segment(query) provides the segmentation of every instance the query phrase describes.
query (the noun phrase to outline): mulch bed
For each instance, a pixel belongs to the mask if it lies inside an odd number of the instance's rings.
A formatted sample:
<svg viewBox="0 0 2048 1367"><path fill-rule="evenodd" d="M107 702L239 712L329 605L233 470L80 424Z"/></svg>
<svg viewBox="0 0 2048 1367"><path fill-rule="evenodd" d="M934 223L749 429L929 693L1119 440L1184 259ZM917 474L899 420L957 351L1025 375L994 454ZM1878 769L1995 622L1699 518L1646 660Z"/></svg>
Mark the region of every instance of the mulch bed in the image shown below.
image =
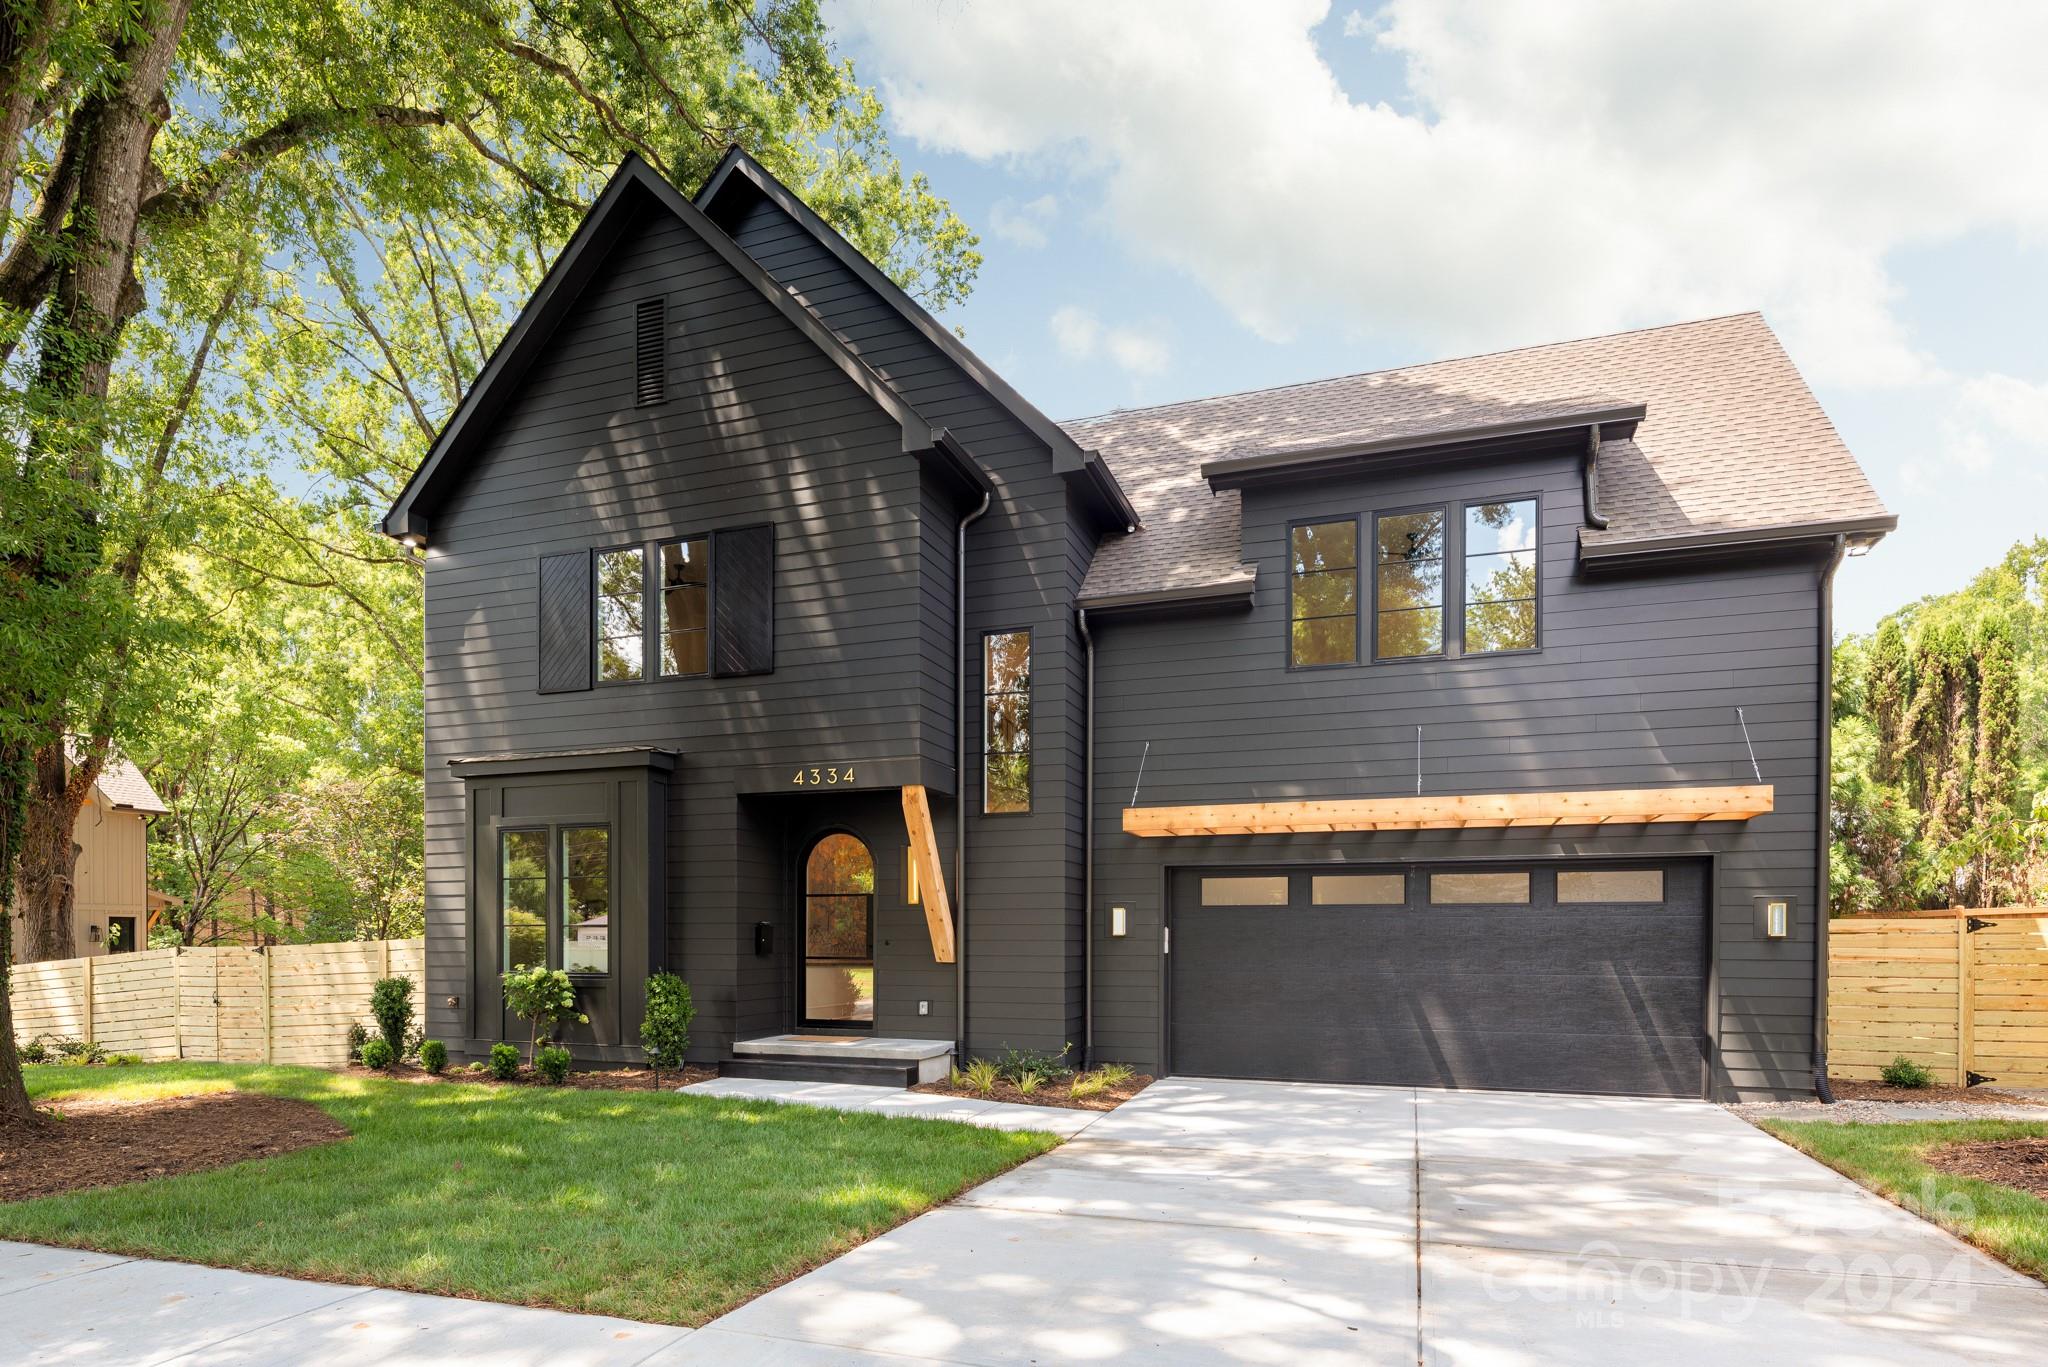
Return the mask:
<svg viewBox="0 0 2048 1367"><path fill-rule="evenodd" d="M13 1126L0 1130L0 1203L201 1171L346 1139L350 1132L316 1105L305 1101L250 1093L224 1092L142 1101L98 1102L83 1098L63 1102L32 1128Z"/></svg>
<svg viewBox="0 0 2048 1367"><path fill-rule="evenodd" d="M2017 1189L2048 1200L2048 1138L2021 1138L2007 1140L1947 1145L1926 1154L1923 1160L1932 1168L1949 1174L1974 1178Z"/></svg>
<svg viewBox="0 0 2048 1367"><path fill-rule="evenodd" d="M998 1081L990 1092L983 1092L942 1081L917 1085L912 1090L922 1093L1047 1107L1096 1111L1112 1110L1134 1097L1154 1080L1151 1075L1138 1074L1123 1084L1082 1098L1074 1098L1067 1094L1068 1081L1061 1080L1044 1083L1033 1093L1023 1094L1009 1081Z"/></svg>
<svg viewBox="0 0 2048 1367"><path fill-rule="evenodd" d="M344 1070L353 1075L416 1083L458 1082L490 1086L545 1087L553 1085L523 1065L518 1075L510 1081L500 1081L486 1072L468 1072L466 1068L453 1066L440 1075L430 1074L415 1065L407 1064L383 1071L371 1070L352 1063ZM562 1086L581 1090L656 1091L654 1071L649 1068L571 1072ZM718 1077L717 1069L689 1065L680 1071L665 1069L659 1075L659 1088L667 1091Z"/></svg>
<svg viewBox="0 0 2048 1367"><path fill-rule="evenodd" d="M1830 1078L1830 1087L1837 1100L1901 1102L1905 1103L1958 1102L1992 1105L2039 1105L2033 1099L1995 1090L1987 1086L1965 1087L1937 1085L1921 1088L1896 1087L1876 1080L1859 1080Z"/></svg>

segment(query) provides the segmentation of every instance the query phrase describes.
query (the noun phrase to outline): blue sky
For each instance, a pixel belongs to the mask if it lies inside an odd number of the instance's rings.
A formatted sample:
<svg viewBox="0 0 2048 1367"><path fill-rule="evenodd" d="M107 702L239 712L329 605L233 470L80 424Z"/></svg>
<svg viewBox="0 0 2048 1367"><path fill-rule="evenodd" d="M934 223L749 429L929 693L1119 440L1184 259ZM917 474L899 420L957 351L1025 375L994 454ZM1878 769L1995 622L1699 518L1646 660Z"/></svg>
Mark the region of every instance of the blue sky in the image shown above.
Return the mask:
<svg viewBox="0 0 2048 1367"><path fill-rule="evenodd" d="M1982 7L1967 27L1922 5L1658 7L1577 0L1526 6L1407 0L1381 7L1310 0L1033 0L833 0L826 12L863 79L882 88L898 150L980 232L986 261L972 299L946 319L1044 411L1060 418L1760 307L1902 526L1838 579L1839 624L1860 631L1902 601L1957 587L2019 539L2048 533L2048 157L2048 91L2029 55L2048 49L2042 7Z"/></svg>

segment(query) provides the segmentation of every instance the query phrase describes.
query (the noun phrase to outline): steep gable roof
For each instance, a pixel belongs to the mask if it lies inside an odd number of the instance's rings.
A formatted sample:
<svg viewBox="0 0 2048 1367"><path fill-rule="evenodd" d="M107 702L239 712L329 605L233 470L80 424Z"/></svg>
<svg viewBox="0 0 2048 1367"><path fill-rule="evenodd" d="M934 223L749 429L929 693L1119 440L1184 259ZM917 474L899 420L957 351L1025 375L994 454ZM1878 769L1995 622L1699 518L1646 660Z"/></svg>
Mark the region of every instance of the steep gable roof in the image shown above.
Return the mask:
<svg viewBox="0 0 2048 1367"><path fill-rule="evenodd" d="M654 208L669 212L702 240L901 428L904 452L934 460L963 482L984 492L991 486L949 433L925 420L913 405L876 375L847 345L745 253L692 202L635 154L627 155L450 418L380 525L392 537L425 536L435 510L453 489L495 418L518 392L519 383L603 263L610 250L642 213Z"/></svg>
<svg viewBox="0 0 2048 1367"><path fill-rule="evenodd" d="M165 814L169 810L142 772L132 761L115 754L109 754L103 762L95 787L101 801L110 809L126 809L148 814ZM77 765L79 751L75 741L67 740L65 746L67 758L71 764Z"/></svg>
<svg viewBox="0 0 2048 1367"><path fill-rule="evenodd" d="M1080 478L1089 492L1102 502L1115 525L1126 530L1138 524L1138 512L1099 453L1077 441L1066 429L1046 416L981 359L952 331L945 327L797 195L737 145L729 150L695 197L695 203L716 219L745 192L764 196L819 243L879 299L980 388L1015 421L1050 449L1054 471Z"/></svg>
<svg viewBox="0 0 2048 1367"><path fill-rule="evenodd" d="M1211 485L1215 472L1328 452L1412 449L1421 454L1458 436L1639 414L1632 436L1610 437L1599 448L1598 491L1607 528L1585 527L1580 540L1587 558L1739 539L1762 540L1837 531L1873 538L1896 525L1761 315L1744 314L1102 415L1066 423L1077 440L1097 445L1126 482L1145 519L1142 532L1104 540L1084 583L1082 603L1221 592L1250 585L1254 568L1240 561L1240 492Z"/></svg>

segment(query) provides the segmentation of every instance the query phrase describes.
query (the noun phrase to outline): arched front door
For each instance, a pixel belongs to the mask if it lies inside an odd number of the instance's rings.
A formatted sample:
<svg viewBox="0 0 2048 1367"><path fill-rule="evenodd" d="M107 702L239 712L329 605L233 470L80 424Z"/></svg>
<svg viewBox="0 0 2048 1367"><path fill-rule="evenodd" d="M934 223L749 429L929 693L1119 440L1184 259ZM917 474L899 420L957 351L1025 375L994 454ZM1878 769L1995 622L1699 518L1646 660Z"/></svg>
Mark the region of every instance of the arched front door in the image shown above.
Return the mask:
<svg viewBox="0 0 2048 1367"><path fill-rule="evenodd" d="M801 914L804 938L803 1021L807 1026L872 1027L874 1015L873 919L875 867L869 847L855 835L839 831L820 838L806 854L802 871L803 892Z"/></svg>

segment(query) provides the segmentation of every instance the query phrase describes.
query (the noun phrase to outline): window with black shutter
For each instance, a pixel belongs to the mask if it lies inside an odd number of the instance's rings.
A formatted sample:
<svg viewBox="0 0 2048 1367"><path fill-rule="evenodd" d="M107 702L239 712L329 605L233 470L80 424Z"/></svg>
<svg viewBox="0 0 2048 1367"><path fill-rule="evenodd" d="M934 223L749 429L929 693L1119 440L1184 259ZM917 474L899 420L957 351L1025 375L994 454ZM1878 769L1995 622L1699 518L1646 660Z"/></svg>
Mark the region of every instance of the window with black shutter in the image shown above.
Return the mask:
<svg viewBox="0 0 2048 1367"><path fill-rule="evenodd" d="M658 297L640 301L636 306L635 329L635 367L636 405L643 406L659 404L666 401L666 298Z"/></svg>
<svg viewBox="0 0 2048 1367"><path fill-rule="evenodd" d="M724 677L768 673L774 668L774 526L763 524L714 532L711 582L713 611L712 648L712 674Z"/></svg>
<svg viewBox="0 0 2048 1367"><path fill-rule="evenodd" d="M592 687L593 621L591 562L587 550L543 557L539 560L537 637L538 692L584 691Z"/></svg>

